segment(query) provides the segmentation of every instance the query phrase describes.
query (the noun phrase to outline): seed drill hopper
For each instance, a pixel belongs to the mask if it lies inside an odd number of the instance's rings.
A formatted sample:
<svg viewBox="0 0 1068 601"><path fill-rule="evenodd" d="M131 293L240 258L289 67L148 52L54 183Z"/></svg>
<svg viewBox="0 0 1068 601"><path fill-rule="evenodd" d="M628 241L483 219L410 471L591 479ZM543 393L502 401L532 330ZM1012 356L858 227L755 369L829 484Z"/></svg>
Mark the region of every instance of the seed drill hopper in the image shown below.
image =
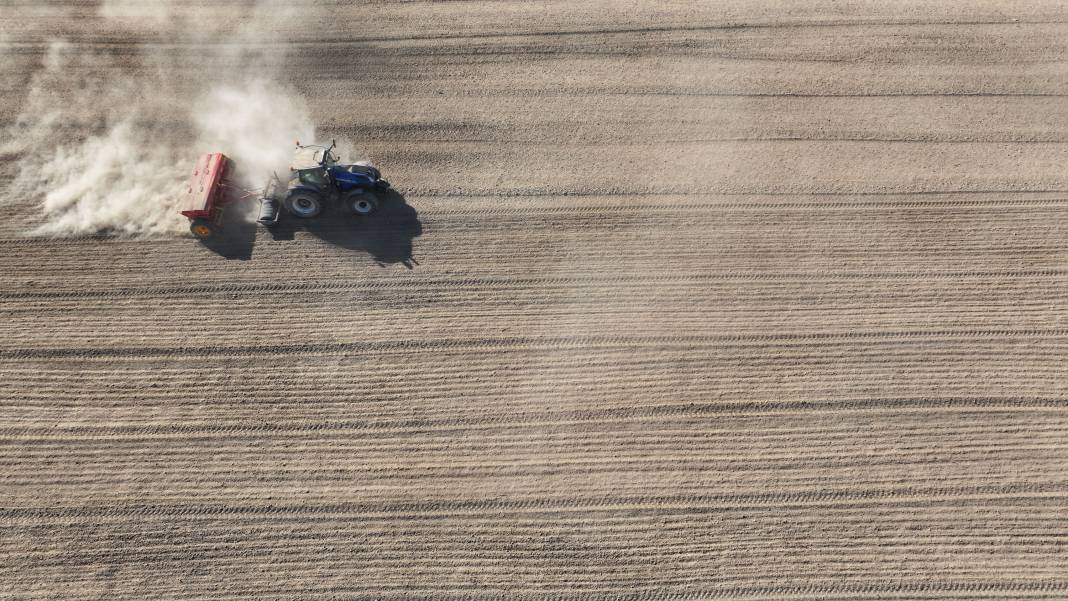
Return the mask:
<svg viewBox="0 0 1068 601"><path fill-rule="evenodd" d="M190 219L190 231L196 237L203 240L212 238L218 234L221 228L224 208L230 203L241 198L241 191L233 185L234 165L230 159L221 153L211 153L201 156L195 167L180 209L181 214Z"/></svg>

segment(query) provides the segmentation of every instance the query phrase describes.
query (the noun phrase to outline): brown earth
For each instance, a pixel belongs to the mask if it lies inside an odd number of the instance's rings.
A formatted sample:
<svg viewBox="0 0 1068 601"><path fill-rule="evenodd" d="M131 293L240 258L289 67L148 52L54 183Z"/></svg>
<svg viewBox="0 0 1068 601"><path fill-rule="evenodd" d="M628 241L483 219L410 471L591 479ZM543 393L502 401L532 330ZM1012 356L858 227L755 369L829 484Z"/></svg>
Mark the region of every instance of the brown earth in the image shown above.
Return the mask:
<svg viewBox="0 0 1068 601"><path fill-rule="evenodd" d="M10 217L0 232L0 593L3 599L703 599L1068 599L1068 103L1068 9L1061 2L953 1L524 2L520 1L334 3L314 31L279 24L267 53L311 105L321 132L356 138L400 190L387 212L363 223L329 219L271 234L249 230L209 249L186 237L41 239L22 236L38 201L13 188L18 156L1 157ZM140 73L135 48L168 44L167 22L106 20L95 2L58 3L0 1L5 60L0 117L10 127L52 39L60 36L110 67L71 73L72 81ZM176 89L195 86L199 47L187 51L172 73ZM239 19L245 7L208 10L215 22ZM159 125L182 135L177 109Z"/></svg>

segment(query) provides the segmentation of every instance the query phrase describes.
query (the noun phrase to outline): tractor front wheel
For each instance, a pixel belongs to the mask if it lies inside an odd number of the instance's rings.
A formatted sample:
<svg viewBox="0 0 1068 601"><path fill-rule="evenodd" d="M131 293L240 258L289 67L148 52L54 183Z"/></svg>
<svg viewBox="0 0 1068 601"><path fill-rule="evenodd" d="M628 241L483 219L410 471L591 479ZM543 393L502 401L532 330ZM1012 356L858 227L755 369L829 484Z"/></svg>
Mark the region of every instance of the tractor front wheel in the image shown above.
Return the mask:
<svg viewBox="0 0 1068 601"><path fill-rule="evenodd" d="M287 197L284 204L287 211L299 218L310 218L318 216L322 210L323 203L321 198L314 194L307 192L297 192Z"/></svg>
<svg viewBox="0 0 1068 601"><path fill-rule="evenodd" d="M378 210L379 206L379 202L375 194L367 191L354 191L347 195L345 201L347 205L353 213L359 216L367 216L372 214Z"/></svg>
<svg viewBox="0 0 1068 601"><path fill-rule="evenodd" d="M216 233L216 226L209 221L210 220L200 218L192 221L190 227L190 232L197 238L201 240L206 240L212 238Z"/></svg>

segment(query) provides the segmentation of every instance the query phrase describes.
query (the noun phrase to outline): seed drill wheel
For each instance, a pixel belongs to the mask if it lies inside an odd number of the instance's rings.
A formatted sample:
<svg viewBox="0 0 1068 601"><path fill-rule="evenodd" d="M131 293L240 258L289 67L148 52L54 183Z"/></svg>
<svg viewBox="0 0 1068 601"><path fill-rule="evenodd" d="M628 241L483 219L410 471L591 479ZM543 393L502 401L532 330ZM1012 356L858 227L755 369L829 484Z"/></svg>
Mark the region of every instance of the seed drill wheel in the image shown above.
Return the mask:
<svg viewBox="0 0 1068 601"><path fill-rule="evenodd" d="M362 216L367 216L372 214L378 210L379 206L379 202L377 198L373 193L365 191L350 192L346 197L346 204L355 215Z"/></svg>
<svg viewBox="0 0 1068 601"><path fill-rule="evenodd" d="M212 238L216 233L216 227L209 221L205 219L196 219L191 222L190 231L195 237L202 240L206 240Z"/></svg>
<svg viewBox="0 0 1068 601"><path fill-rule="evenodd" d="M299 218L311 218L319 215L322 210L323 203L321 198L316 195L306 192L295 192L286 199L284 204L288 212Z"/></svg>

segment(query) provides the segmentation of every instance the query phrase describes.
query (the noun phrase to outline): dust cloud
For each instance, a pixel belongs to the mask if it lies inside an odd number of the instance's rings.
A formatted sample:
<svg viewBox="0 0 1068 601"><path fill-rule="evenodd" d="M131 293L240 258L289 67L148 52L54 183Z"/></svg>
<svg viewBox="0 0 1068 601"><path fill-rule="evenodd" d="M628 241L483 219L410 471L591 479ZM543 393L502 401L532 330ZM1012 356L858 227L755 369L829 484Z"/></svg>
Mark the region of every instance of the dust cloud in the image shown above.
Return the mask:
<svg viewBox="0 0 1068 601"><path fill-rule="evenodd" d="M262 186L272 172L286 170L293 153L294 141L310 142L314 139L315 131L308 108L299 95L274 81L260 78L237 85L222 84L213 88L196 102L193 121L198 133L198 147L220 151L234 159L247 185Z"/></svg>
<svg viewBox="0 0 1068 601"><path fill-rule="evenodd" d="M219 151L231 156L239 167L242 186L252 189L262 186L271 172L285 168L295 140L314 140L315 128L309 109L299 93L283 84L277 56L267 57L253 49L264 40L278 41L278 24L295 16L277 3L261 2L249 8L249 18L233 25L197 11L212 10L175 2L144 3L109 0L100 5L99 16L109 25L134 36L146 31L162 31L164 43L139 44L133 57L104 53L59 39L52 41L38 72L33 77L23 108L0 151L20 155L19 172L12 187L20 198L38 198L43 221L30 233L57 237L107 233L134 236L183 232L187 222L178 212L191 166L200 154ZM191 47L202 53L204 70L185 74L180 86L174 80L174 52L188 52ZM70 73L87 74L73 81Z"/></svg>

